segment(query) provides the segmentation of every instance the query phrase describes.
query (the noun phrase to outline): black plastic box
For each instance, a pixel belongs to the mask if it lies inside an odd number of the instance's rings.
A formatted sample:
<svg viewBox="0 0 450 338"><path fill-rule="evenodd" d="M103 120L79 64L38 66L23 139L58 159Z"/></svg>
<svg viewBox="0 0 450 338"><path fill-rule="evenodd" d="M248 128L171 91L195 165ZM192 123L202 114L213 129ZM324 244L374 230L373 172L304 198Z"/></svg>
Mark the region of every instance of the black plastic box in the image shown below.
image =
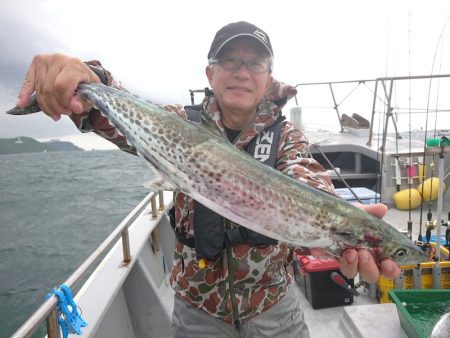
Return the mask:
<svg viewBox="0 0 450 338"><path fill-rule="evenodd" d="M340 266L338 261L334 259L325 259L309 256L298 255L294 253L294 266L295 278L302 292L308 300L313 308L316 309L353 304L353 294L333 281L331 277L333 272L339 274L349 285L354 286L354 280L343 277L339 270Z"/></svg>

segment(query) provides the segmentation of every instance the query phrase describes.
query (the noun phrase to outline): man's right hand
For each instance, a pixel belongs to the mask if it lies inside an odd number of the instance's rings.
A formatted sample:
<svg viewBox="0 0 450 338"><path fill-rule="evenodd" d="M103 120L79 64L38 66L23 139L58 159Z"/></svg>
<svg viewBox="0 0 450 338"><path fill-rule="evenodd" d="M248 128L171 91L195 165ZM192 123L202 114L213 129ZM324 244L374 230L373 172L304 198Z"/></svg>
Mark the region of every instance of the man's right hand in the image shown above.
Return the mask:
<svg viewBox="0 0 450 338"><path fill-rule="evenodd" d="M31 95L36 92L39 105L42 111L56 121L60 119L62 114L70 115L71 113L80 114L90 109L92 105L86 101L76 96L75 91L80 83L100 83L99 77L83 62L79 59L60 54L54 54L50 55L36 55L31 62L17 100L16 106L23 107L27 105Z"/></svg>

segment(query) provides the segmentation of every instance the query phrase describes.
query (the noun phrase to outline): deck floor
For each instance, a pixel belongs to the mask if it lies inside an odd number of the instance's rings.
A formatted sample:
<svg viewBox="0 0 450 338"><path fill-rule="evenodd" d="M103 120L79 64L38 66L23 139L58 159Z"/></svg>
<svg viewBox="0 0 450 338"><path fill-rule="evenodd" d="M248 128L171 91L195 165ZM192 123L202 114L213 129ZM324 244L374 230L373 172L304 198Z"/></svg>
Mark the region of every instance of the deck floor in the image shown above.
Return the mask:
<svg viewBox="0 0 450 338"><path fill-rule="evenodd" d="M354 297L354 301L352 305L333 307L321 309L314 309L300 290L298 291L304 313L306 322L309 328L311 338L321 338L325 337L342 338L354 337L377 338L381 336L385 338L405 338L406 336L400 326L399 320L395 309L395 305L391 304L379 304L377 299L369 295L369 291L359 287L360 296ZM400 230L407 230L407 221L409 217L409 212L390 208L384 218L387 222L395 226ZM168 308L170 314L173 309L173 291L168 283L159 292ZM411 212L411 218L413 222L413 239L417 239L419 229L420 207ZM450 203L447 195L444 202L442 215L445 220L450 209ZM423 211L422 219L426 221L426 215L428 211L428 205L425 205ZM432 202L432 207L433 217L437 217L436 208L436 202ZM349 329L353 331L350 336L348 332ZM425 234L424 227L421 234ZM445 227L441 232L445 234ZM296 283L294 287L299 287ZM362 336L360 332L364 332ZM344 325L347 329L343 328Z"/></svg>
<svg viewBox="0 0 450 338"><path fill-rule="evenodd" d="M378 304L377 299L370 297L368 292L362 294L358 297L355 297L352 305L315 310L300 291L301 300L306 321L310 331L311 338L331 337L336 338L361 337L368 338L376 337L393 338L401 338L406 336L401 328L394 304ZM384 218L389 223L395 226L401 231L407 231L407 221L409 218L409 211L401 211L391 207ZM411 219L413 223L413 240L417 239L419 233L420 207L411 211ZM444 197L442 212L442 217L445 221L450 210L450 196L448 192ZM349 321L354 321L353 325L357 332L352 335L348 335L342 328L343 321L348 324ZM422 217L422 224L426 222L429 205L427 204L423 206ZM433 201L431 207L433 218L437 217L437 202ZM441 234L445 234L446 227L441 228ZM425 228L423 225L422 230L422 235L425 236ZM432 230L432 234L436 234L436 230ZM360 288L358 291L365 291ZM363 331L364 335L359 334Z"/></svg>
<svg viewBox="0 0 450 338"><path fill-rule="evenodd" d="M343 318L345 309L350 307L354 307L366 305L372 305L377 304L377 300L368 296L367 294L362 294L358 297L354 297L354 301L352 305L333 307L321 309L314 309L305 297L302 292L299 292L303 313L304 311L305 320L308 326L311 338L322 338L326 337L341 338L348 338L348 335L345 334L341 327L341 319ZM358 291L362 291L360 288Z"/></svg>

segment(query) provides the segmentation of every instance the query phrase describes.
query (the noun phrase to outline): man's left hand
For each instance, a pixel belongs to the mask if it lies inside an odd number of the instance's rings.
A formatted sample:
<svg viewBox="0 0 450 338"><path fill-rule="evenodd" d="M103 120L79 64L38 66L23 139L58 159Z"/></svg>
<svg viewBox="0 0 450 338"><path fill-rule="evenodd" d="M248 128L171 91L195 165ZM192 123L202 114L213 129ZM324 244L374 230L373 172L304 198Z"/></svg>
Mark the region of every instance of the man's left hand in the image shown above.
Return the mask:
<svg viewBox="0 0 450 338"><path fill-rule="evenodd" d="M400 274L400 268L392 259L385 259L380 263L380 267L377 266L371 254L366 249L347 249L343 254L343 256L340 261L341 265L341 272L349 278L354 278L359 272L361 280L371 283L376 282L381 272L388 280L394 278ZM366 205L357 203L356 206L370 213L375 216L382 218L387 213L387 207L382 204Z"/></svg>

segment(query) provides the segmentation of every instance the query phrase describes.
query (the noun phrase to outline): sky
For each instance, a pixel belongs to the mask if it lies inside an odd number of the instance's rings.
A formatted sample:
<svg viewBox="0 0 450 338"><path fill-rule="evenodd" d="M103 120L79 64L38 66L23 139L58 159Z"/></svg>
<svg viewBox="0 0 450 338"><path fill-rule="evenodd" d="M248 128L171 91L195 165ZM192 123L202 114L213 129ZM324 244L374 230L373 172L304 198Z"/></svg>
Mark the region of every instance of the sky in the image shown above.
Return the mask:
<svg viewBox="0 0 450 338"><path fill-rule="evenodd" d="M97 59L130 91L158 103L190 104L189 89L203 88L208 85L204 71L207 61L206 55L215 32L229 22L244 20L255 24L267 32L271 40L275 55L274 78L293 85L300 83L365 79L387 76L450 74L450 51L449 30L450 4L448 0L410 1L394 0L358 0L272 1L260 0L194 1L172 0L156 1L34 0L1 0L0 6L0 138L27 136L41 140L56 139L68 140L86 149L108 149L113 145L90 133L81 135L66 116L55 122L42 113L26 116L9 116L2 113L13 106L29 65L36 54L62 53L87 61ZM330 93L314 93L302 88L296 96L301 107L332 106ZM444 83L433 83L432 106L446 105ZM303 109L303 119L314 121L328 119L318 115L313 109ZM423 96L431 86L428 82L413 90L413 97ZM438 121L441 127L450 129L450 119L441 116ZM339 102L344 99L351 86L336 92ZM318 98L318 103L308 102L311 97ZM366 104L371 107L371 97L367 97ZM424 106L423 100L415 105ZM418 120L416 126L424 123Z"/></svg>

